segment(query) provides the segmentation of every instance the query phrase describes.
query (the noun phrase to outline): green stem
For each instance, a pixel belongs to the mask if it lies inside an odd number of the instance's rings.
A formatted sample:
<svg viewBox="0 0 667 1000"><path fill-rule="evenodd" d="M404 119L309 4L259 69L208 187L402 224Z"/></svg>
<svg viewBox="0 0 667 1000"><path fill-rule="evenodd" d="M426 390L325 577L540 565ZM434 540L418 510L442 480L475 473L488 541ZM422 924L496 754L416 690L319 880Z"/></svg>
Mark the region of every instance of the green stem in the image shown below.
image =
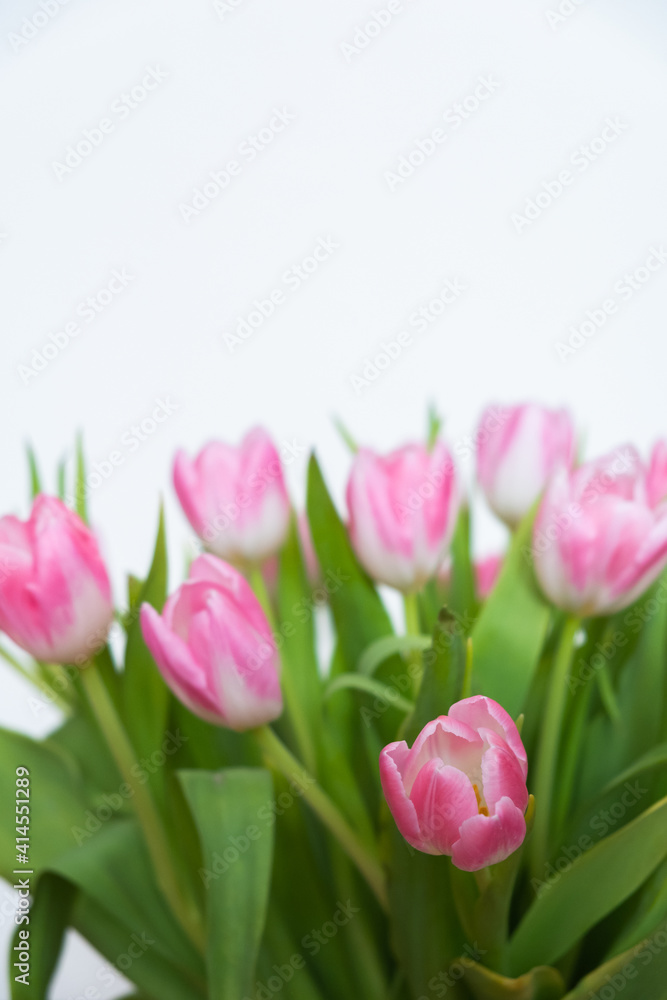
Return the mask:
<svg viewBox="0 0 667 1000"><path fill-rule="evenodd" d="M552 829L552 812L554 788L567 694L567 682L572 662L574 637L579 627L579 619L569 615L564 622L553 665L545 702L546 707L539 742L535 784L535 818L532 840L532 866L535 876L539 877L548 859Z"/></svg>
<svg viewBox="0 0 667 1000"><path fill-rule="evenodd" d="M158 884L173 912L194 945L204 954L205 948L205 933L199 912L182 885L172 863L170 848L158 811L146 786L141 784L135 776L136 760L132 747L111 699L94 663L90 661L81 671L82 684L99 725L125 782L130 786L136 812L146 840Z"/></svg>
<svg viewBox="0 0 667 1000"><path fill-rule="evenodd" d="M285 776L288 780L299 784L304 798L355 864L368 883L383 909L388 910L388 904L384 874L378 861L370 855L334 804L314 779L291 753L269 726L264 726L252 731L268 762L274 769Z"/></svg>
<svg viewBox="0 0 667 1000"><path fill-rule="evenodd" d="M309 771L316 771L316 753L309 726L294 688L293 680L290 670L284 669L281 676L281 685L289 718L292 725L299 751ZM276 624L272 606L263 575L259 566L253 566L250 571L250 583L265 613L272 631L276 634Z"/></svg>
<svg viewBox="0 0 667 1000"><path fill-rule="evenodd" d="M421 632L418 597L416 592L408 592L403 595L405 619L406 636L421 636ZM415 699L419 691L423 672L423 658L421 650L417 648L409 651L408 656L409 672L413 682L413 691Z"/></svg>

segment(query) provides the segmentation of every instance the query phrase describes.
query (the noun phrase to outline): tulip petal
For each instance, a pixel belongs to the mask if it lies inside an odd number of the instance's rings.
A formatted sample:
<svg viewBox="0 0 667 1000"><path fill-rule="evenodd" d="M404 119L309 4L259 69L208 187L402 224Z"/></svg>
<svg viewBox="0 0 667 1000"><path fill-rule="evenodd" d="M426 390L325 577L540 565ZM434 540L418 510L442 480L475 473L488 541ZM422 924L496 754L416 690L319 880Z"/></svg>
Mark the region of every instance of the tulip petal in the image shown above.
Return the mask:
<svg viewBox="0 0 667 1000"><path fill-rule="evenodd" d="M380 753L379 764L380 775L383 792L397 826L404 839L416 849L431 854L438 853L423 842L416 810L405 789L402 772L410 752L404 740L387 745Z"/></svg>
<svg viewBox="0 0 667 1000"><path fill-rule="evenodd" d="M484 799L491 815L495 813L497 803L504 797L508 797L524 813L528 803L528 794L522 764L503 739L491 730L480 729L480 735L488 741L489 749L483 754L481 767Z"/></svg>
<svg viewBox="0 0 667 1000"><path fill-rule="evenodd" d="M460 838L452 847L452 863L458 868L465 871L477 871L487 866L501 862L515 851L523 842L526 832L526 826L523 814L508 797L498 800L495 815L489 816L478 814L464 821L460 829Z"/></svg>
<svg viewBox="0 0 667 1000"><path fill-rule="evenodd" d="M414 783L410 796L417 813L422 841L438 853L451 854L453 845L459 840L461 824L478 814L478 803L470 778L457 768L443 764L439 759L431 759L420 771Z"/></svg>
<svg viewBox="0 0 667 1000"><path fill-rule="evenodd" d="M420 771L430 760L435 759L440 763L453 766L466 773L481 786L481 761L484 744L479 734L463 722L447 716L441 716L426 725L415 740L404 770L405 787L409 795Z"/></svg>
<svg viewBox="0 0 667 1000"><path fill-rule="evenodd" d="M527 773L527 755L515 723L507 711L494 700L482 695L477 695L460 701L452 705L449 710L449 718L455 719L476 731L486 728L498 734L504 740L519 761L524 779Z"/></svg>
<svg viewBox="0 0 667 1000"><path fill-rule="evenodd" d="M140 620L143 637L158 667L169 685L185 705L201 717L216 724L221 724L221 715L220 706L216 698L216 693L209 683L206 673L194 658L185 642L169 628L157 611L148 604L143 604L140 611Z"/></svg>

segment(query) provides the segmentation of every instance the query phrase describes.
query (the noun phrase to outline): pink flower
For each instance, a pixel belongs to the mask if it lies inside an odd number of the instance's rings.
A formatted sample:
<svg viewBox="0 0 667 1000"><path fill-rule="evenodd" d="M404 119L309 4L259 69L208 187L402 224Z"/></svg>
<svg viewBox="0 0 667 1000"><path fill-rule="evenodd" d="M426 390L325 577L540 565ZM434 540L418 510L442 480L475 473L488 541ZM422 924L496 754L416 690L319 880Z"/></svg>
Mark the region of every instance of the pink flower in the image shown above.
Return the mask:
<svg viewBox="0 0 667 1000"><path fill-rule="evenodd" d="M501 569L504 557L503 555L491 555L474 562L474 570L477 594L481 600L485 600L489 595L495 584Z"/></svg>
<svg viewBox="0 0 667 1000"><path fill-rule="evenodd" d="M35 498L30 518L24 522L13 516L5 516L0 521L0 629L38 660L58 663L83 663L104 643L113 615L110 583L95 537L78 516L56 498L40 495Z"/></svg>
<svg viewBox="0 0 667 1000"><path fill-rule="evenodd" d="M656 443L651 454L647 477L647 491L649 503L653 507L667 498L667 441L661 440Z"/></svg>
<svg viewBox="0 0 667 1000"><path fill-rule="evenodd" d="M246 580L237 570L211 555L202 555L193 562L188 580L167 600L161 615L147 603L141 606L141 624L143 636L165 680L180 700L197 715L208 721L240 732L276 718L282 712L282 699L279 680L280 663L269 624L260 604Z"/></svg>
<svg viewBox="0 0 667 1000"><path fill-rule="evenodd" d="M476 695L452 705L447 716L441 716L425 726L410 750L404 740L390 744L380 753L380 774L384 794L400 833L416 849L428 854L451 855L454 866L467 871L475 871L505 859L522 844L526 831L524 815L528 803L526 754L516 726L506 711L496 701Z"/></svg>
<svg viewBox="0 0 667 1000"><path fill-rule="evenodd" d="M276 553L282 545L288 529L290 509L280 458L273 442L264 430L257 428L248 433L238 448L218 441L205 446L193 462L181 450L176 455L173 474L174 485L183 509L195 532L216 555L236 563L258 563Z"/></svg>
<svg viewBox="0 0 667 1000"><path fill-rule="evenodd" d="M533 550L536 575L545 594L557 606L583 616L607 614L626 608L658 577L667 562L667 504L654 509L649 504L646 491L646 474L638 454L632 446L627 446L596 461L588 463L571 472L564 469L557 474L546 492L534 523Z"/></svg>
<svg viewBox="0 0 667 1000"><path fill-rule="evenodd" d="M453 459L444 444L437 441L432 450L417 444L408 445L382 457L367 449L361 449L355 457L347 487L347 501L350 514L350 537L359 559L372 578L403 591L419 588L440 569L454 529L458 508L458 484Z"/></svg>
<svg viewBox="0 0 667 1000"><path fill-rule="evenodd" d="M527 404L509 408L489 407L483 414L477 433L477 470L478 478L489 504L496 514L511 527L515 527L528 512L556 468L562 464L571 466L575 449L575 432L568 413L564 410L549 410L534 404Z"/></svg>

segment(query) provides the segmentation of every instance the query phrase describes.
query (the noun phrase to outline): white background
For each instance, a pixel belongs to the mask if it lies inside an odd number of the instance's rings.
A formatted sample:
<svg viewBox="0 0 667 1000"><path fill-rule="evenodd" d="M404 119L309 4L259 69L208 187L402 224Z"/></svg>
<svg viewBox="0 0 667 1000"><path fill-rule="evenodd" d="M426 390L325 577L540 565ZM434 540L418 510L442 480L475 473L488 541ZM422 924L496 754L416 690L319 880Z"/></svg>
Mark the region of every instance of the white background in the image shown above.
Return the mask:
<svg viewBox="0 0 667 1000"><path fill-rule="evenodd" d="M614 293L613 286L667 239L665 13L658 2L563 1L573 12L550 25L559 0L412 0L359 52L343 48L385 3L243 0L232 10L208 0L70 0L23 42L16 37L40 8L37 1L4 0L0 14L3 114L0 198L0 262L3 354L0 513L29 511L24 443L32 441L51 489L59 459L72 460L74 434L81 428L91 465L120 450L124 461L88 498L121 602L126 571L145 574L153 541L159 495L166 499L173 582L178 581L190 532L173 498L169 469L177 445L195 451L211 436L235 441L255 422L267 425L279 442L296 441L303 453L286 470L294 499L301 505L307 446L316 446L337 499L341 499L349 457L331 423L338 414L358 440L386 449L423 433L427 401L439 408L467 479L473 467L465 442L486 402L534 399L574 410L589 455L631 439L644 449L667 430L665 414L667 264L579 349L563 360L554 347ZM436 296L447 278L458 278L467 290L371 384L355 390L351 378L405 327L412 312ZM36 374L25 374L50 337L76 319L79 303L105 289L114 268L134 278L93 323L78 317L80 333ZM102 1000L123 994L98 984L99 959L71 941L51 996L71 1000L96 983ZM1 666L0 723L42 734L56 720L28 711L25 687ZM248 340L231 351L223 336L277 287L286 299ZM243 164L241 173L187 224L181 207L232 158ZM321 237L340 246L296 292L288 290L281 276L310 253ZM566 167L573 183L519 233L512 218ZM438 126L447 139L392 192L386 175ZM584 172L571 163L571 154L600 135L608 117L621 120L623 132ZM106 116L114 131L59 180L55 164ZM276 107L295 117L250 163L238 149L245 139L268 125ZM480 77L492 78L494 91L457 129L442 120L445 112L474 93ZM167 75L125 118L111 108L153 68ZM178 408L138 445L130 446L131 428L150 416L160 398ZM482 509L475 533L480 552L501 546L504 533ZM10 917L1 916L3 938L11 931Z"/></svg>

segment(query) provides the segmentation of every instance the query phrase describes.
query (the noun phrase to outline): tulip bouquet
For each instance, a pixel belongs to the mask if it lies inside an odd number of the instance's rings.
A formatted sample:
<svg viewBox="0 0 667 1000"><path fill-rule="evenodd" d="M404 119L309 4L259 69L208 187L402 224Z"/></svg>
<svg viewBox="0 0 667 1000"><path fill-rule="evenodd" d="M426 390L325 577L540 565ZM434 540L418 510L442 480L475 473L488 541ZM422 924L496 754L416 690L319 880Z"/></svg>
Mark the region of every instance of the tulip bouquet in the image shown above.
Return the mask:
<svg viewBox="0 0 667 1000"><path fill-rule="evenodd" d="M33 506L29 519L0 518L0 628L19 650L2 641L1 655L33 684L30 705L62 708L63 723L43 741L2 729L1 873L20 895L10 961L12 998L46 999L67 927L77 929L106 959L84 997L103 998L118 969L133 985L136 1000L348 1000L496 1000L612 1000L664 1000L667 988L667 579L667 443L659 444L646 464L631 445L583 465L575 457L575 435L569 415L529 405L486 410L477 432L477 485L512 533L505 553L476 563L471 552L471 514L461 476L433 418L426 444L413 443L385 455L354 446L344 516L336 510L315 456L309 463L306 514L292 512L278 452L265 431L251 431L239 447L210 442L194 460L179 452L173 465L176 494L199 541L184 582L169 594L163 517L146 578L131 577L115 611L105 563L87 519L83 462L79 462L74 508L43 490L33 461ZM401 593L405 614L399 625L387 612L385 587Z"/></svg>

